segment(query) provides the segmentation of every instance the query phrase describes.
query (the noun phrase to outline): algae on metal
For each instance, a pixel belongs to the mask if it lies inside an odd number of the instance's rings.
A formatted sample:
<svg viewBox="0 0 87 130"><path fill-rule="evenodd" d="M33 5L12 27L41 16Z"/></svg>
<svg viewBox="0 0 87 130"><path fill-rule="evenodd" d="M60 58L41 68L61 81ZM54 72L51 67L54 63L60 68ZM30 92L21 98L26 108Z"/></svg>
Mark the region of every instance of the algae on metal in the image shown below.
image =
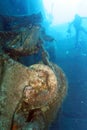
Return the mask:
<svg viewBox="0 0 87 130"><path fill-rule="evenodd" d="M46 41L52 42L55 39L48 35L47 36L45 31L41 26L41 25L33 23L32 25L30 24L26 28L25 24L21 23L25 26L18 31L13 31L13 30L5 32L0 32L0 49L3 50L0 54L0 129L5 130L23 130L31 128L33 129L48 130L49 127L53 121L55 119L58 112L66 95L67 91L67 80L65 75L61 68L54 64L49 61L49 55L47 51L45 49L43 44ZM34 54L39 52L39 50L41 50L42 60L41 58L42 62L34 64L34 65L27 67L18 62L17 62L16 58L20 58L20 56L24 56ZM11 18L6 17L6 19L10 20ZM28 22L25 17L25 21L24 23ZM13 22L15 19L13 16L12 18ZM17 17L17 21L18 18L20 22L20 18Z"/></svg>
<svg viewBox="0 0 87 130"><path fill-rule="evenodd" d="M1 112L0 121L0 128L4 128L2 129L7 130L13 129L15 122L17 126L17 129L19 129L19 127L25 127L26 125L26 123L31 125L31 121L33 120L35 124L35 119L38 123L39 121L39 127L40 127L44 130L44 129L48 129L49 124L53 121L59 109L64 98L66 93L67 85L66 79L64 74L59 67L53 64L56 74L54 73L52 69L51 69L47 66L43 64L38 64L30 66L29 68L24 66L8 57L5 56L4 58L3 55L0 59L2 60L0 61L4 61L4 65L3 79L1 83L0 90L0 114ZM34 117L31 116L31 111L33 111L33 113ZM21 124L20 120L23 120L22 124ZM41 122L40 123L40 118L43 121ZM40 117L38 120L37 117ZM36 113L40 113L39 115ZM32 117L31 118L31 119L28 118ZM41 125L44 124L44 126ZM0 67L1 69L1 65ZM27 123L26 121L27 119Z"/></svg>

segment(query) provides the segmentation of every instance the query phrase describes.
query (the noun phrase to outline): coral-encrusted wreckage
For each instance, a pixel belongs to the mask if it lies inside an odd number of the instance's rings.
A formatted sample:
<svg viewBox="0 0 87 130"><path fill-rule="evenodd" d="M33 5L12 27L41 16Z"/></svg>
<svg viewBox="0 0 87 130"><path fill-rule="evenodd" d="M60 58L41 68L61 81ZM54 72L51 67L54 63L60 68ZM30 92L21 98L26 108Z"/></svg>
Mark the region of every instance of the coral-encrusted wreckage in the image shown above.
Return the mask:
<svg viewBox="0 0 87 130"><path fill-rule="evenodd" d="M62 69L53 63L49 61L49 57L47 52L44 47L44 42L46 41L53 42L54 38L46 34L44 29L41 25L42 18L40 13L36 14L34 14L30 16L23 16L19 17L13 16L1 16L3 22L1 26L3 31L0 32L0 129L3 130L48 130L50 125L56 117L67 91L67 84L66 77ZM42 60L38 63L29 66L22 65L19 61L20 57L25 56L32 55L39 52L39 50L41 50Z"/></svg>

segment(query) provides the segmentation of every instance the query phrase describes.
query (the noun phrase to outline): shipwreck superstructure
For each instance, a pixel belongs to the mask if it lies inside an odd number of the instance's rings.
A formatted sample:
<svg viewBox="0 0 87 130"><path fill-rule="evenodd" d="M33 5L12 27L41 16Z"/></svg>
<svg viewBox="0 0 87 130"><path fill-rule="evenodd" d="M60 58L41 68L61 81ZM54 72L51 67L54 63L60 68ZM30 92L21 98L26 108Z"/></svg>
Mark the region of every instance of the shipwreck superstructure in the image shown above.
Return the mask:
<svg viewBox="0 0 87 130"><path fill-rule="evenodd" d="M54 39L52 36L47 35L45 29L41 26L42 18L41 13L37 13L39 14L35 14L28 16L19 16L21 17L15 16L1 16L2 21L4 21L0 26L1 27L0 36L0 50L1 48L0 55L0 128L6 130L26 130L30 129L35 130L33 129L44 130L48 130L51 124L55 118L61 106L63 100L67 92L67 82L66 77L62 69L55 64L50 61L48 52L45 50L44 46L44 42L48 41L53 43ZM39 53L39 49L43 58L38 62L30 66L29 67L24 65L19 62L20 57L25 56L32 55L36 53Z"/></svg>

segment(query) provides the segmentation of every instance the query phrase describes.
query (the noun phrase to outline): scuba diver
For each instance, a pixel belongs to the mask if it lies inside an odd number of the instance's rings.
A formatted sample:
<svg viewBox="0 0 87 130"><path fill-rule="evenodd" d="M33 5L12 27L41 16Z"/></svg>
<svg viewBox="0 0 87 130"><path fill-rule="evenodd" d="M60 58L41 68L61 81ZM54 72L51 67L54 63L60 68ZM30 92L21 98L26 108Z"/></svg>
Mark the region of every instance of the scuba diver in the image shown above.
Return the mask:
<svg viewBox="0 0 87 130"><path fill-rule="evenodd" d="M71 27L73 26L75 30L75 46L76 48L80 47L79 39L80 35L80 32L85 32L83 33L87 34L87 32L82 25L82 19L87 19L86 17L81 17L77 14L76 14L73 21L69 24L68 31L67 30L68 34L71 34Z"/></svg>

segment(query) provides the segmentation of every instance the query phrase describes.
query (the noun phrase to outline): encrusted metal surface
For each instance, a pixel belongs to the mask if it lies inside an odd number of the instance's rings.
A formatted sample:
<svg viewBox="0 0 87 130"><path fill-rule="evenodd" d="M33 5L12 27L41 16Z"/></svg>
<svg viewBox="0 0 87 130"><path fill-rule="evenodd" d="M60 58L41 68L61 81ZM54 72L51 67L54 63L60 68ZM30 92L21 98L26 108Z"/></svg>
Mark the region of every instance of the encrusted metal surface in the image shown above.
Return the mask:
<svg viewBox="0 0 87 130"><path fill-rule="evenodd" d="M49 125L52 122L56 115L60 107L64 97L65 97L67 85L66 79L64 74L60 68L55 65L51 63L53 65L55 72L53 72L53 70L47 66L42 64L36 64L29 67L29 68L22 65L9 58L9 57L5 55L0 57L0 76L2 73L2 76L0 80L0 128L4 129L5 130L11 130L9 129L15 130L19 130L28 126L32 126L32 128L35 128L35 120L37 124L38 122L39 124L39 128L47 130ZM33 120L33 124L31 124L32 122ZM13 122L12 120L13 117ZM12 124L12 128L11 126Z"/></svg>

